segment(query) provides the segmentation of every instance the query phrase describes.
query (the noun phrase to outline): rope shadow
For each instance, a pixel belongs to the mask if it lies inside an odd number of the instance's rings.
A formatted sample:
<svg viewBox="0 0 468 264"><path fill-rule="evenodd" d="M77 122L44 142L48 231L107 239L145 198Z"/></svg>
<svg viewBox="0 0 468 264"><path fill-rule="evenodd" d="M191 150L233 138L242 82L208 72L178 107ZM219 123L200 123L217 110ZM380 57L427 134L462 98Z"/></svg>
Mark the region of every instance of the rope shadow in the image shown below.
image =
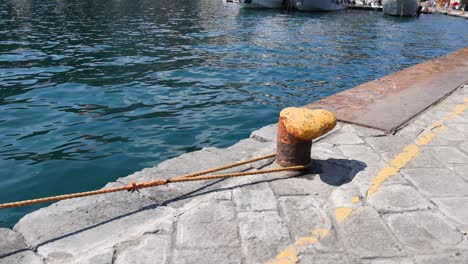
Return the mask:
<svg viewBox="0 0 468 264"><path fill-rule="evenodd" d="M304 170L300 172L297 172L297 175L287 176L280 176L276 178L266 179L233 186L225 188L215 188L207 190L203 192L198 192L204 189L208 188L217 183L227 179L223 179L205 186L196 190L169 200L164 201L164 202L160 204L166 206L171 203L207 194L226 191L262 183L268 183L280 180L285 180L290 178L303 177L312 180L317 175L320 177L321 181L329 185L338 186L351 182L358 173L366 168L368 166L363 162L355 160L339 159L330 159L326 160L315 160L311 169ZM334 171L329 169L335 169Z"/></svg>
<svg viewBox="0 0 468 264"><path fill-rule="evenodd" d="M314 160L312 168L301 171L294 175L288 176L278 176L275 178L264 179L223 188L218 185L228 179L220 179L203 185L196 189L169 199L166 199L158 203L154 197L146 197L144 194L143 197L153 200L155 203L124 214L113 217L109 219L51 239L42 242L31 248L20 249L0 255L0 259L5 258L23 252L30 250L36 251L40 247L92 229L144 211L155 209L163 206L167 206L173 203L208 194L232 190L248 186L256 185L262 183L268 183L280 180L285 180L290 178L301 177L311 180L318 175L323 183L334 186L339 186L352 181L356 174L365 169L368 166L363 162L355 160L339 159L329 159L325 160ZM262 167L257 167L258 170L269 165L265 163Z"/></svg>
<svg viewBox="0 0 468 264"><path fill-rule="evenodd" d="M16 254L29 251L33 251L29 248L23 248L10 252L8 252L2 255L0 255L0 259L3 259Z"/></svg>

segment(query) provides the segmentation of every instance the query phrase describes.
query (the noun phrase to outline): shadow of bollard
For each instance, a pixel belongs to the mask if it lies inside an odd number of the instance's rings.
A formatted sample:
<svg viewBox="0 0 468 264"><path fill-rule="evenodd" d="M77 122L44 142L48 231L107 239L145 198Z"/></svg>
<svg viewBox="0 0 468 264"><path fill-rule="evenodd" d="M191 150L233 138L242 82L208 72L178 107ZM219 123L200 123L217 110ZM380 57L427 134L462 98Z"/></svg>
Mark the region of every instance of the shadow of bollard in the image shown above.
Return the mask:
<svg viewBox="0 0 468 264"><path fill-rule="evenodd" d="M313 163L314 165L310 172L312 174L316 174L320 177L321 181L327 184L334 186L340 186L347 183L351 182L358 173L366 168L367 164L363 162L355 160L341 159L329 159L325 160L314 160Z"/></svg>

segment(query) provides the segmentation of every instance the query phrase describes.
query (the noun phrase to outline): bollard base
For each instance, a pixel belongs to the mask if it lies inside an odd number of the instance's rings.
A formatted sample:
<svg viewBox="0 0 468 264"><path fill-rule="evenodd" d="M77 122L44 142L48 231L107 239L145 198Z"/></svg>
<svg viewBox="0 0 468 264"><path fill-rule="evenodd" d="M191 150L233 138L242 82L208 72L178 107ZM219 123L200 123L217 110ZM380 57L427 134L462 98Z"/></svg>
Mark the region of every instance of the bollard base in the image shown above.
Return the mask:
<svg viewBox="0 0 468 264"><path fill-rule="evenodd" d="M276 155L276 163L284 167L310 164L311 160L311 154L312 140L303 140L296 138L289 133L288 133L284 124L284 119L280 117L278 128L278 135Z"/></svg>
<svg viewBox="0 0 468 264"><path fill-rule="evenodd" d="M312 140L326 133L334 128L336 124L336 118L334 114L328 111L320 109L313 110L301 108L290 107L281 110L278 125L278 131L276 157L276 163L284 167L309 165L311 162L311 154Z"/></svg>
<svg viewBox="0 0 468 264"><path fill-rule="evenodd" d="M301 141L294 144L285 144L279 143L277 146L276 163L283 167L287 167L301 165L308 165L311 161L311 150L312 142Z"/></svg>

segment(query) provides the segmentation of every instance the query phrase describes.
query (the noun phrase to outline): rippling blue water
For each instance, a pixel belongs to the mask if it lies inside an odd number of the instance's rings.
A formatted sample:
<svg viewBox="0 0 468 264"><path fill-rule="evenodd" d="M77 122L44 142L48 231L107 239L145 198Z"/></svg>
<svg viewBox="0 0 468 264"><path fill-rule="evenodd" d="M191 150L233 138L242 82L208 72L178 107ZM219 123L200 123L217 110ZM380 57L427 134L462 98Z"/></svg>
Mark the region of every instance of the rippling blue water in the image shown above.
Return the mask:
<svg viewBox="0 0 468 264"><path fill-rule="evenodd" d="M175 156L207 146L226 147L247 136L252 130L276 121L278 110L287 106L299 106L437 56L453 51L466 45L468 38L467 20L439 15L430 15L409 19L384 18L379 12L349 11L333 13L289 13L267 10L240 10L238 4L229 4L221 0L2 0L0 6L0 201L4 202L99 188L107 182ZM0 210L0 226L11 226L24 214L39 207Z"/></svg>

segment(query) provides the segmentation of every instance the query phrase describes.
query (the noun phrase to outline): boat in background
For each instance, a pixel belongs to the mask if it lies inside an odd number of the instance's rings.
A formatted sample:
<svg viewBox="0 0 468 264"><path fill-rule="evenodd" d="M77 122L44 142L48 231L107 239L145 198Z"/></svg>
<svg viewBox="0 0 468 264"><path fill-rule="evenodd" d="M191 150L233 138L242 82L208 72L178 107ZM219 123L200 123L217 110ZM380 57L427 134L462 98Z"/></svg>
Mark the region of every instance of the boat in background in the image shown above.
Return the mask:
<svg viewBox="0 0 468 264"><path fill-rule="evenodd" d="M286 0L240 0L240 2L244 8L273 8L277 9L282 8L285 1Z"/></svg>
<svg viewBox="0 0 468 264"><path fill-rule="evenodd" d="M293 9L301 11L336 11L346 9L348 5L349 1L347 0L240 0L242 7L249 8L280 8Z"/></svg>
<svg viewBox="0 0 468 264"><path fill-rule="evenodd" d="M349 1L347 0L288 0L292 2L292 7L297 10L302 11L335 11L347 9Z"/></svg>
<svg viewBox="0 0 468 264"><path fill-rule="evenodd" d="M417 10L419 5L417 1L418 0L383 0L382 5L383 9L383 13L386 14L394 16L416 16L417 14Z"/></svg>

